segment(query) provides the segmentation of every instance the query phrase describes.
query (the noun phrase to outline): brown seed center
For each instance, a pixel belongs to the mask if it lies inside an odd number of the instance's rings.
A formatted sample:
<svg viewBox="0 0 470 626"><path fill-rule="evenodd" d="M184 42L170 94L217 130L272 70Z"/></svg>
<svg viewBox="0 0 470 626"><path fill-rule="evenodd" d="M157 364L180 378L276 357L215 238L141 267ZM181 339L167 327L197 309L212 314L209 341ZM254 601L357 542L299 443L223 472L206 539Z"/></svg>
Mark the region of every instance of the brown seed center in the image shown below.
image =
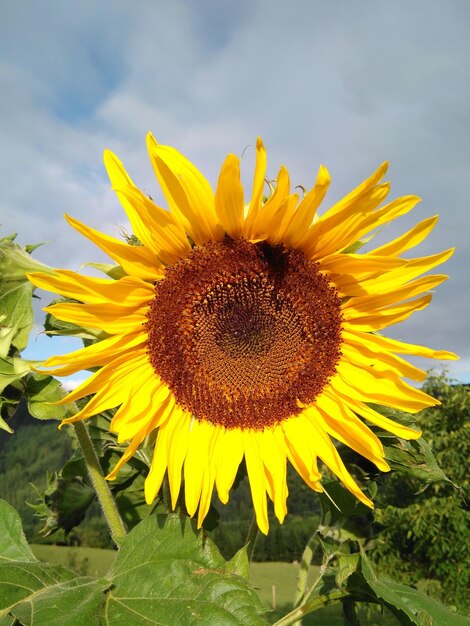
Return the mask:
<svg viewBox="0 0 470 626"><path fill-rule="evenodd" d="M148 312L148 354L155 371L170 387L178 404L192 413L196 418L229 428L252 428L261 430L300 412L299 402L306 404L312 403L334 373L340 356L342 319L340 301L336 290L319 270L317 263L307 260L302 252L271 245L266 242L254 244L244 240L233 240L227 237L223 241L194 248L189 256L166 270L166 277L155 285L155 297Z"/></svg>

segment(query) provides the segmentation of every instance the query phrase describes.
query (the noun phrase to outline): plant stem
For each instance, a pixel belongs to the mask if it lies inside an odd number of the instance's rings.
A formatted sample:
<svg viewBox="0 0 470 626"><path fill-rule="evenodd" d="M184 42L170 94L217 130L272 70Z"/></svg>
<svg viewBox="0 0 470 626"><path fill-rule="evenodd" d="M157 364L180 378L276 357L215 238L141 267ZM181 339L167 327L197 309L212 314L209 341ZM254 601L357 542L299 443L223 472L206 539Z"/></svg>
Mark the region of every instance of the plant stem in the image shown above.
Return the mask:
<svg viewBox="0 0 470 626"><path fill-rule="evenodd" d="M253 514L252 520L251 520L246 539L245 544L247 547L247 552L248 560L251 562L253 552L258 534L258 527L255 514Z"/></svg>
<svg viewBox="0 0 470 626"><path fill-rule="evenodd" d="M317 529L310 538L304 550L299 567L296 590L294 600L294 607L297 607L302 601L306 593L307 584L309 571L314 551L314 547L317 541Z"/></svg>
<svg viewBox="0 0 470 626"><path fill-rule="evenodd" d="M321 608L351 595L347 590L337 590L327 594L320 596L311 602L299 606L279 620L275 622L274 626L289 626L293 624L304 616Z"/></svg>
<svg viewBox="0 0 470 626"><path fill-rule="evenodd" d="M96 493L113 538L123 537L126 533L126 529L118 511L116 504L102 471L97 454L87 429L84 423L80 421L73 424L85 461L90 478Z"/></svg>

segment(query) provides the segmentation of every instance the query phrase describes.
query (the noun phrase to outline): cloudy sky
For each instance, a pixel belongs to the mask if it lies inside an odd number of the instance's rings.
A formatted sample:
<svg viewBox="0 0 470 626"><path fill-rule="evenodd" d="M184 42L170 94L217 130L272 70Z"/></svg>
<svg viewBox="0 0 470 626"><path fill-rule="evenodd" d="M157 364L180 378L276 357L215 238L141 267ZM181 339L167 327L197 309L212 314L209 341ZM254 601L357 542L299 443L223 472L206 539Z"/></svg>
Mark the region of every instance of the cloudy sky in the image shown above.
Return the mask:
<svg viewBox="0 0 470 626"><path fill-rule="evenodd" d="M470 16L469 0L370 0L321 2L317 0L110 0L92 1L4 0L0 28L0 221L3 235L15 231L21 243L48 242L35 256L49 265L77 269L85 261L106 259L63 221L64 212L114 236L127 223L109 186L102 162L102 150L109 147L121 157L137 184L163 204L146 155L145 134L150 129L161 143L174 145L196 163L212 183L216 182L220 165L228 152L243 153L244 178L250 181L256 137L261 134L268 150L268 174L274 178L281 164L287 165L293 183L311 187L320 162L329 168L333 180L326 207L368 176L382 161L389 159L392 196L417 193L423 200L413 213L389 227L383 237L391 238L427 216L441 214L439 224L417 254L430 254L454 245L458 249L445 269L451 278L439 289L430 308L389 333L397 338L456 351L463 358L449 368L453 377L470 382L470 259L469 158L470 98L468 25ZM34 359L73 347L68 339L59 344L38 336L27 353Z"/></svg>

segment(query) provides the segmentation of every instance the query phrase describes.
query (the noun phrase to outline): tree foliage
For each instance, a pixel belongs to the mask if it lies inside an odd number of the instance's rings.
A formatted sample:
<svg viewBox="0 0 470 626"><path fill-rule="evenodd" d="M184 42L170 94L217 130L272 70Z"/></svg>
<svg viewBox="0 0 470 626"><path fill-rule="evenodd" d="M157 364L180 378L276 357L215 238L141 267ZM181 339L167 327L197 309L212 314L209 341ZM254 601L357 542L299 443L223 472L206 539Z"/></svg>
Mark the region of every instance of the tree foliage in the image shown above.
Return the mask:
<svg viewBox="0 0 470 626"><path fill-rule="evenodd" d="M445 375L432 374L425 384L425 391L440 399L441 405L423 411L417 416L417 420L433 450L438 464L452 482L436 482L424 489L420 481L408 474L393 474L384 480L384 487L381 491L384 508L377 510L376 519L381 528L374 556L382 570L392 572L406 582L420 585L438 595L447 602L456 604L462 608L470 608L470 515L469 504L464 495L469 493L470 479L468 471L468 461L470 453L470 390L469 386L454 384Z"/></svg>

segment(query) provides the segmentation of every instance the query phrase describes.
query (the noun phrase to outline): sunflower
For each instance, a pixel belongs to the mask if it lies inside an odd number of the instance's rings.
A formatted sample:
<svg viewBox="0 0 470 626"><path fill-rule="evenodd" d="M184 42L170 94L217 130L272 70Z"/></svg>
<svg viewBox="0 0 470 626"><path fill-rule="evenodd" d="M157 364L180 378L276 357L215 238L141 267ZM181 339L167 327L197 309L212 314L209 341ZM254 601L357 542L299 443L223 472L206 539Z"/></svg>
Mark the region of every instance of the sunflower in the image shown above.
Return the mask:
<svg viewBox="0 0 470 626"><path fill-rule="evenodd" d="M145 485L146 502L153 502L167 473L173 508L183 487L187 510L202 525L215 487L221 502L226 503L240 463L245 460L258 527L268 533L267 497L271 499L280 523L287 513L287 460L314 491L323 492L318 459L364 504L373 506L343 464L334 441L347 445L383 471L389 470L381 442L367 422L407 440L418 438L420 433L379 414L370 403L414 413L439 402L403 381L403 377L422 382L426 375L399 354L451 360L456 355L383 337L378 331L404 320L431 302L431 290L447 278L442 274L419 276L450 258L452 250L410 260L400 256L421 242L435 226L438 217L428 218L391 242L359 255L359 244L374 230L409 212L420 199L409 195L383 205L390 184L382 182L387 164L319 217L317 211L331 182L327 169L321 165L313 188L301 197L291 191L288 172L283 166L265 198L266 151L258 138L251 200L245 204L238 157L230 153L222 166L215 193L203 175L174 148L158 144L149 133L148 146L151 161L170 210L161 208L135 186L118 158L107 150L103 158L113 187L122 204L139 244L131 246L67 216L68 222L120 265L118 279L88 277L68 270L30 274L33 284L78 301L55 304L46 308L55 318L102 331L104 339L67 355L50 357L45 364L54 375L66 376L83 369L98 368L88 379L64 398L63 404L92 395L85 407L61 423L78 422L111 408L117 408L109 428L128 446L108 478L113 479L152 431L157 430L153 457Z"/></svg>

